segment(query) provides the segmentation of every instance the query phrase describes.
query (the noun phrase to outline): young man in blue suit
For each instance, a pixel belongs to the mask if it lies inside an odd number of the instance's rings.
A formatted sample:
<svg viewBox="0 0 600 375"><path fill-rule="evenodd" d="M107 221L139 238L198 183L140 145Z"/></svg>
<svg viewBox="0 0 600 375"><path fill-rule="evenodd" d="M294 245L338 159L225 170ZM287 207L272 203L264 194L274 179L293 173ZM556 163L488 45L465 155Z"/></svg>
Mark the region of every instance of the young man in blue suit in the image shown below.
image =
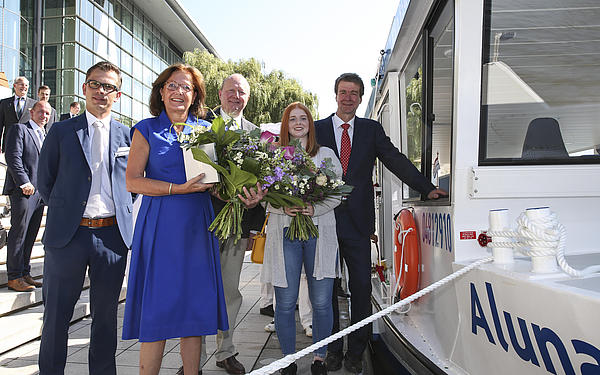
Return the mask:
<svg viewBox="0 0 600 375"><path fill-rule="evenodd" d="M344 173L343 180L354 188L347 200L335 209L335 213L340 254L347 266L351 299L351 323L353 324L371 315L371 254L370 235L375 232L375 218L372 174L375 160L379 159L391 172L411 187L425 195L430 199L435 199L448 193L434 187L392 143L379 122L355 116L356 111L362 100L364 86L361 78L353 73L343 73L335 82L337 109L336 113L324 119L315 122L317 142L334 150L340 159ZM349 372L358 373L362 372L362 355L369 339L370 327L366 326L349 335L347 352L344 358L344 366ZM339 370L342 364L343 338L329 344L326 362L329 371ZM339 331L339 310L337 304L337 288L334 287L333 301L334 313L334 322L333 333Z"/></svg>
<svg viewBox="0 0 600 375"><path fill-rule="evenodd" d="M117 307L126 265L127 254L132 238L132 198L125 188L125 176L130 144L129 128L111 118L111 107L120 97L121 74L119 68L108 62L100 62L88 69L82 89L87 103L86 111L81 115L62 122L60 126L53 127L47 136L41 151L38 173L39 191L48 207L47 220L43 242L45 246L44 283L43 289L44 315L39 360L40 375L63 375L65 367L69 324L87 272L90 280L91 332L89 355L89 375L116 375L115 353L117 344Z"/></svg>
<svg viewBox="0 0 600 375"><path fill-rule="evenodd" d="M30 274L30 260L32 249L39 229L43 214L43 207L42 199L38 191L37 174L39 154L44 140L44 127L51 116L51 106L46 102L36 102L30 112L31 120L24 124L18 123L12 124L8 129L6 152L7 173L2 194L8 195L11 205L11 227L8 234L7 249L7 260L8 288L20 292L32 291L37 287L41 287L42 283L34 280Z"/></svg>

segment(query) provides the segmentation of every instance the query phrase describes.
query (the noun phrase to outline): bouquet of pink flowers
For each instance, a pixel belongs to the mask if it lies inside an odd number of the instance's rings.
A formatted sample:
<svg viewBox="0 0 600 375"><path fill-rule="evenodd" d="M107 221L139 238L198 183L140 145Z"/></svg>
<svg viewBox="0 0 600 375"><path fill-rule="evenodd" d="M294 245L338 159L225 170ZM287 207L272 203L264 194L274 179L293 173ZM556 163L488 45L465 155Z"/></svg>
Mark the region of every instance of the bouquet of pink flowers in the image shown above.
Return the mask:
<svg viewBox="0 0 600 375"><path fill-rule="evenodd" d="M256 163L248 169L254 171L262 187L270 190L264 199L276 208L283 207L303 207L307 203L314 204L331 197L347 195L352 191L352 187L346 184L334 174L332 161L327 157L318 168L304 149L297 143L284 147L278 146L275 140L275 135L264 131L259 138L263 151L251 152ZM297 213L292 219L286 235L290 239L307 240L311 237L318 237L318 231L311 217Z"/></svg>
<svg viewBox="0 0 600 375"><path fill-rule="evenodd" d="M294 195L301 198L304 203L314 205L328 198L346 196L352 191L353 187L345 184L339 177L335 175L331 159L327 158L317 167L314 167L314 163L311 167L300 169L294 179ZM292 219L289 227L286 236L291 239L307 240L311 237L318 237L318 231L313 222L311 217L298 212Z"/></svg>
<svg viewBox="0 0 600 375"><path fill-rule="evenodd" d="M256 186L257 182L268 191L263 200L275 207L299 207L309 203L313 204L329 197L349 194L352 188L336 177L331 166L331 161L326 159L319 167L315 166L311 158L299 144L282 147L275 142L275 135L268 132L261 133L258 129L250 132L239 130L228 130L223 118L217 117L210 128L202 126L195 127L189 134L180 133L179 140L183 149L191 149L195 159L213 166L220 173L221 181L217 186L217 193L221 199L226 200L227 204L218 214L209 228L221 240L233 237L236 243L242 236L241 224L244 207L238 196L244 187L250 188ZM298 213L292 220L288 233L288 238L306 240L312 236L318 236L318 232L311 218ZM218 161L213 162L199 146L214 142Z"/></svg>
<svg viewBox="0 0 600 375"><path fill-rule="evenodd" d="M262 199L276 207L291 207L303 204L301 199L295 196L289 186L292 178L296 171L304 165L307 161L312 163L311 158L306 158L304 153L294 147L282 147L271 141L274 137L270 132L261 133L259 129L249 132L243 132L238 142L232 143L225 151L235 166L242 170L253 174L263 189L269 189L267 195Z"/></svg>

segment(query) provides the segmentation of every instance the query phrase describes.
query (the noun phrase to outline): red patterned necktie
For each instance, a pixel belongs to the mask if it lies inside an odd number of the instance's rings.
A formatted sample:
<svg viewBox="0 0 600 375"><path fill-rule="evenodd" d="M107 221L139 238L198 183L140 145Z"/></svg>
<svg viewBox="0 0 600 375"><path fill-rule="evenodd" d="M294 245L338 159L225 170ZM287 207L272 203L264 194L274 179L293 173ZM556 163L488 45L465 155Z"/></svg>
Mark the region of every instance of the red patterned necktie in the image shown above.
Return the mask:
<svg viewBox="0 0 600 375"><path fill-rule="evenodd" d="M340 160L343 170L343 174L346 175L348 165L351 152L351 143L350 138L348 133L348 129L350 125L346 123L341 125L343 129L341 139L340 156Z"/></svg>

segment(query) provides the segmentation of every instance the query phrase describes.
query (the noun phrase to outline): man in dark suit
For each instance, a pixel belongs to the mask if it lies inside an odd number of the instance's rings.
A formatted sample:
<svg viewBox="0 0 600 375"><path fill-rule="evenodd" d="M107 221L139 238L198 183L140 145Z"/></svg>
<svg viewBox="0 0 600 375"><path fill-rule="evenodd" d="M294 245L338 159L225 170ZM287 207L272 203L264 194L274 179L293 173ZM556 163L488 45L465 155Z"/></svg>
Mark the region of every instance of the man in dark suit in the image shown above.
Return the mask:
<svg viewBox="0 0 600 375"><path fill-rule="evenodd" d="M38 100L40 101L44 101L49 102L51 91L50 87L46 85L43 85L38 88L37 96L38 94ZM45 129L47 134L50 130L50 129L54 123L54 122L58 121L57 113L56 112L55 108L51 107L52 111L50 118L47 124Z"/></svg>
<svg viewBox="0 0 600 375"><path fill-rule="evenodd" d="M45 136L44 127L51 114L51 106L46 102L36 102L30 112L31 119L25 124L15 123L8 128L6 154L7 172L2 194L9 196L11 207L11 227L8 234L7 249L7 260L8 288L20 292L32 291L37 287L41 287L42 283L35 281L30 274L30 256L39 229L43 214L43 206L42 199L38 191L37 174L39 153Z"/></svg>
<svg viewBox="0 0 600 375"><path fill-rule="evenodd" d="M30 119L30 113L29 109L35 104L36 100L27 97L29 82L25 77L20 76L15 79L13 86L15 95L0 101L0 137L2 141L1 149L4 153L8 128L15 123L27 123Z"/></svg>
<svg viewBox="0 0 600 375"><path fill-rule="evenodd" d="M371 256L370 235L375 232L375 219L372 171L377 157L395 175L411 187L425 195L431 200L447 194L442 190L436 189L392 143L385 133L381 124L375 121L354 116L362 100L364 86L360 77L353 73L344 73L335 82L336 101L338 106L336 113L315 123L318 144L332 148L339 157L344 171L343 180L354 188L347 201L335 209L337 231L340 253L348 268L349 286L351 297L351 323L353 324L371 315ZM348 336L348 347L344 360L344 365L348 371L359 374L362 370L362 355L369 338L370 327L366 326ZM326 362L329 371L340 370L342 362L343 338L329 344ZM337 288L334 287L333 303L334 311L334 322L333 333L339 331L339 310L337 304Z"/></svg>
<svg viewBox="0 0 600 375"><path fill-rule="evenodd" d="M75 101L70 104L70 111L69 113L65 113L60 115L60 121L66 120L76 116L79 114L80 110L80 106L79 102Z"/></svg>
<svg viewBox="0 0 600 375"><path fill-rule="evenodd" d="M120 97L121 74L119 68L108 62L100 62L88 69L82 89L87 101L87 108L84 114L68 120L51 129L41 150L38 174L39 191L48 207L47 220L43 241L45 248L44 283L43 289L44 313L39 359L40 375L63 375L66 361L69 324L87 272L90 280L91 328L89 355L89 375L116 375L115 353L117 344L117 306L122 287L128 250L132 240L132 195L126 191L125 176L130 144L129 128L111 118L111 107Z"/></svg>

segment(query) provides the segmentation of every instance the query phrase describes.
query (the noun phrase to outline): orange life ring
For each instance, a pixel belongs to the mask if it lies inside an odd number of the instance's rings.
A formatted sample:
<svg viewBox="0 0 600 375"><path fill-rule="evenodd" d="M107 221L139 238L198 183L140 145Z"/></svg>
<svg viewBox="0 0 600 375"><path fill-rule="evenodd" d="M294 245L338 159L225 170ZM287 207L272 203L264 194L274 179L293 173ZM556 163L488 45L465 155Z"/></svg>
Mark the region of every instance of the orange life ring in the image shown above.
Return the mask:
<svg viewBox="0 0 600 375"><path fill-rule="evenodd" d="M395 271L396 280L399 280L396 289L400 288L400 299L405 299L419 290L420 268L420 247L419 238L413 216L409 209L403 209L395 216L395 224L394 237L395 249L394 253Z"/></svg>

